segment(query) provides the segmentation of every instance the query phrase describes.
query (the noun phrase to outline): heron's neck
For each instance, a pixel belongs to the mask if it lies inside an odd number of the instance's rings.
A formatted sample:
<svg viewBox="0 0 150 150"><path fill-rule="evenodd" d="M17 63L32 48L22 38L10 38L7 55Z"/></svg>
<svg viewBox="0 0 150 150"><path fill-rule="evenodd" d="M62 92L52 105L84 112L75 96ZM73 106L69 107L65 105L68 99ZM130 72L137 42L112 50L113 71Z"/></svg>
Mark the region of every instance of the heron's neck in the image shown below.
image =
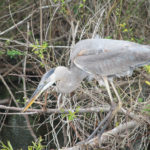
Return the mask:
<svg viewBox="0 0 150 150"><path fill-rule="evenodd" d="M71 74L70 79L73 81L71 82L75 81L80 83L86 76L87 78L87 73L86 73L80 69L75 66L72 66L69 70Z"/></svg>

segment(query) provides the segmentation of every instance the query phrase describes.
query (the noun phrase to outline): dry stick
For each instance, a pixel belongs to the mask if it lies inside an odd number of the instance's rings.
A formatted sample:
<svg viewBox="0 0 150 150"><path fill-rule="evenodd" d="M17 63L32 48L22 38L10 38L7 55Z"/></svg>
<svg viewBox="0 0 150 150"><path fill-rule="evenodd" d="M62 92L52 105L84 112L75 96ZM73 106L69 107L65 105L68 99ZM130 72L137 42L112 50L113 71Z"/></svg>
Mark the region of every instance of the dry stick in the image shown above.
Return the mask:
<svg viewBox="0 0 150 150"><path fill-rule="evenodd" d="M137 121L141 121L141 119L150 124L150 121L146 118L140 115L137 115L132 112L129 111L124 109L122 106L122 101L118 93L116 88L115 87L114 83L112 81L110 82L113 89L119 101L118 112L119 110L123 112L121 113L125 113L124 114L129 116L131 118Z"/></svg>
<svg viewBox="0 0 150 150"><path fill-rule="evenodd" d="M12 98L12 99L16 105L18 107L19 107L18 103L17 103L15 98L7 84L4 79L2 75L0 75L0 79L1 79L3 83L6 87L8 91ZM25 114L23 114L27 122L27 124L31 134L34 138L35 140L36 138L36 137L32 130L31 126L29 124L29 120ZM0 113L0 114L4 114L8 115L10 113ZM21 108L20 108L21 110L23 109ZM2 104L1 106L3 106ZM8 108L8 110L9 110L9 109ZM14 115L14 114L13 113L13 115Z"/></svg>
<svg viewBox="0 0 150 150"><path fill-rule="evenodd" d="M87 141L91 140L96 134L101 126L105 123L108 123L106 121L109 119L112 114L111 110L106 116L100 123L94 131L84 142ZM105 129L102 129L103 132ZM107 127L106 125L105 128ZM82 141L82 143L83 143L83 142Z"/></svg>
<svg viewBox="0 0 150 150"><path fill-rule="evenodd" d="M65 124L66 123L62 123L63 125L62 131L63 135L63 139L64 139L63 145L66 146L68 141L67 130L67 128Z"/></svg>
<svg viewBox="0 0 150 150"><path fill-rule="evenodd" d="M31 43L28 45L25 43L15 40L14 40L7 38L1 38L0 36L0 40L5 41L7 41L18 44L21 46L28 47L26 46L33 48L33 45L35 45ZM61 48L59 49L66 48L71 48L71 46L54 46L50 45L52 46L48 46L48 48ZM40 46L39 47L40 49Z"/></svg>
<svg viewBox="0 0 150 150"><path fill-rule="evenodd" d="M9 11L9 13L12 21L15 26L16 24L16 28L20 33L25 40L26 40L26 38L24 34L22 32L18 27L15 22L15 21L11 12L10 0L8 0L9 2L9 7L8 5Z"/></svg>
<svg viewBox="0 0 150 150"><path fill-rule="evenodd" d="M11 107L6 106L2 105L0 105L0 109L11 110L15 111L19 111L19 113L12 113L8 113L8 115L16 114L20 115L21 114L36 114L45 113L49 114L54 113L58 114L69 113L70 111L73 112L76 110L74 109L64 109L66 110L60 109L47 109L46 111L39 109L29 109L25 112L27 113L20 113L21 112L23 108ZM106 106L102 107L97 107L83 108L79 108L78 113L86 113L93 112L97 113L102 112L108 112L110 110L110 106ZM132 112L129 112L123 108L120 109L122 110L118 111L127 115L131 118L137 121L141 121L141 120L146 122L149 123L150 123L147 118L140 115L137 115ZM5 113L0 113L3 114Z"/></svg>
<svg viewBox="0 0 150 150"><path fill-rule="evenodd" d="M56 14L58 9L59 9L60 6L58 6L55 10L53 14L52 15L47 28L46 30L45 37L45 41L47 41L48 33L50 29L49 29L54 18L55 14ZM43 7L42 6L42 8L43 8Z"/></svg>
<svg viewBox="0 0 150 150"><path fill-rule="evenodd" d="M37 138L31 126L30 121L28 115L23 115L26 120L27 126L29 130L31 135L34 139L35 141Z"/></svg>
<svg viewBox="0 0 150 150"><path fill-rule="evenodd" d="M26 78L25 80L26 72L26 63L27 55L25 53L25 57L23 67L23 74L22 78L23 82L23 89L24 95L24 99L27 99L26 86Z"/></svg>
<svg viewBox="0 0 150 150"><path fill-rule="evenodd" d="M60 114L69 113L70 111L72 112L76 111L73 109L69 109L65 110L61 109L47 109L46 111L39 109L29 109L25 112L27 113L20 113L23 109L24 108L10 107L2 105L0 105L0 109L11 110L15 111L19 111L19 113L8 113L8 115L12 115L14 114L18 115L25 114L31 114L29 115L36 114L46 113L49 114L53 113ZM87 113L91 112L89 113L93 112L97 113L102 112L108 112L110 110L110 106L105 106L103 107L98 107L84 108L80 108L78 112L79 113ZM144 121L150 124L150 122L147 118L140 115L137 115L132 112L130 112L124 109L125 108L120 108L122 109L118 112L125 113L123 114L127 115L131 118L137 121ZM4 114L6 113L2 113L0 114Z"/></svg>
<svg viewBox="0 0 150 150"><path fill-rule="evenodd" d="M7 114L9 110L5 110L5 114L6 113L4 117L1 117L1 121L2 120L1 122L0 131L1 132L6 119L7 115ZM12 101L10 98L8 106L10 106Z"/></svg>
<svg viewBox="0 0 150 150"><path fill-rule="evenodd" d="M139 115L135 115L133 112L129 112L123 108L122 107L122 101L114 85L112 81L110 82L113 89L119 101L118 111L119 110L121 110L124 114L129 116L131 118L137 121L141 121L142 118L145 122L146 122L150 123L149 120L148 120L145 118Z"/></svg>
<svg viewBox="0 0 150 150"><path fill-rule="evenodd" d="M12 98L12 99L17 107L19 107L19 106L14 96L9 87L5 81L2 75L0 73L0 78L7 89Z"/></svg>
<svg viewBox="0 0 150 150"><path fill-rule="evenodd" d="M8 41L12 43L15 43L21 46L25 46L26 48L27 44L19 41L10 39L8 38L4 38L0 37L0 40L3 41ZM32 44L30 42L30 48Z"/></svg>
<svg viewBox="0 0 150 150"><path fill-rule="evenodd" d="M41 0L40 1L40 45L42 45L43 36L41 35L43 34L42 27L42 19L43 21L42 16L42 4Z"/></svg>
<svg viewBox="0 0 150 150"><path fill-rule="evenodd" d="M70 45L74 46L75 44L76 35L78 30L79 24L79 20L77 23L76 27L74 27L73 20L72 19L70 25L71 23L72 36L72 44Z"/></svg>
<svg viewBox="0 0 150 150"><path fill-rule="evenodd" d="M23 77L22 75L23 84L24 98L27 99L26 86L26 78L25 80L26 73L26 69L27 57L28 49L28 45L26 48L26 49L24 61L23 66ZM28 44L29 45L28 41L29 39L29 35L28 37L29 33L29 22L27 22L27 46Z"/></svg>
<svg viewBox="0 0 150 150"><path fill-rule="evenodd" d="M110 111L107 115L98 126L90 136L85 141L78 143L80 144L85 142L86 141L88 141L93 138L98 131L101 126L105 123L105 124L101 130L99 134L99 138L100 138L104 131L107 127L110 122L117 112L121 109L122 105L122 102L120 97L113 83L114 82L110 82L112 87L113 87L113 89L119 101L119 104L117 108L115 108L117 109L111 108L115 110L110 110ZM105 78L103 77L106 87L107 90L110 98L111 100L112 106L113 104L113 100L110 90L107 78ZM124 109L121 110L125 113Z"/></svg>
<svg viewBox="0 0 150 150"><path fill-rule="evenodd" d="M93 22L94 18L97 17L99 13L100 13L105 9L106 11L106 8L105 7L109 4L111 0L107 0L109 1L105 4L99 9L98 10L88 21L84 26L81 32L80 37L80 41L85 33L85 31L87 27L90 23L91 22Z"/></svg>
<svg viewBox="0 0 150 150"><path fill-rule="evenodd" d="M47 104L48 92L46 90L45 95L45 101L43 105L43 108L46 112L47 106L46 108Z"/></svg>
<svg viewBox="0 0 150 150"><path fill-rule="evenodd" d="M75 112L75 109L64 109L66 110L60 109L47 109L46 111L39 109L29 109L24 113L20 113L23 109L24 108L10 107L2 105L0 105L0 109L11 110L15 111L19 111L19 113L10 113L13 114L19 114L17 115L24 114L30 114L45 113L49 114L52 113L60 114L69 113L71 110L71 112ZM104 112L108 112L110 109L109 105L108 107L97 107L85 108L87 109L83 108L79 108L78 111L78 113L82 113L97 112L95 113ZM2 112L1 114L3 114Z"/></svg>
<svg viewBox="0 0 150 150"><path fill-rule="evenodd" d="M111 113L105 125L104 126L101 130L98 136L99 138L100 139L104 131L107 127L115 115L120 109L120 105L118 105L116 109L116 106L112 106L111 108L111 110L112 108Z"/></svg>
<svg viewBox="0 0 150 150"><path fill-rule="evenodd" d="M86 141L87 141L94 137L95 135L98 131L101 126L105 123L105 124L101 130L100 133L99 138L101 136L104 131L107 127L109 123L117 111L119 109L114 109L114 103L113 98L111 93L110 88L108 81L108 78L107 77L103 77L104 82L109 96L111 101L111 106L112 104L111 109L107 115L100 123L96 129L94 131L89 137ZM82 144L84 142L83 140Z"/></svg>
<svg viewBox="0 0 150 150"><path fill-rule="evenodd" d="M22 75L23 84L24 98L27 99L26 86L26 78L25 80L26 72L26 66L27 60L28 46L27 46L26 49L24 61L23 66L23 77ZM34 139L35 141L37 138L32 128L31 127L30 121L28 115L25 114L23 115L26 121L28 129L29 129L31 135ZM27 45L30 45L29 44L29 22L27 22Z"/></svg>
<svg viewBox="0 0 150 150"><path fill-rule="evenodd" d="M94 31L92 35L92 38L95 38L98 31L103 18L103 15L105 11L105 9L103 9L100 15L100 17L99 17L94 29Z"/></svg>
<svg viewBox="0 0 150 150"><path fill-rule="evenodd" d="M0 73L0 78L7 89L12 98L12 99L16 105L18 107L19 107L18 103L17 103L15 98L13 94L5 81L2 75ZM7 117L5 116L2 124L1 123L0 132L2 129L3 125L6 118ZM5 114L6 116L7 115L8 111L6 111ZM10 106L11 104L11 100L9 104ZM4 113L3 112L3 114L4 114Z"/></svg>
<svg viewBox="0 0 150 150"><path fill-rule="evenodd" d="M107 76L106 78L104 77L103 76L104 83L105 81L106 88L108 92L109 96L111 100L111 105L112 103L111 109L109 113L104 119L102 122L105 120L105 122L103 124L105 123L105 124L101 130L99 134L99 138L100 138L104 131L107 127L110 122L115 115L120 109L122 105L121 99L113 83L114 82L110 82L112 87L113 87L113 89L119 101L119 106L118 104L117 109L114 105L114 104L112 96L108 82ZM89 138L86 140L90 140L97 132L102 125L102 124L101 122L99 125Z"/></svg>
<svg viewBox="0 0 150 150"><path fill-rule="evenodd" d="M99 135L99 139L100 138L104 131L107 127L111 121L114 116L115 116L116 112L118 112L118 111L120 107L118 106L117 108L112 105L111 108L111 109L104 119L102 120L98 126L94 131L88 138L88 139L84 141L88 141L92 139L98 131L103 124L104 124L104 125L99 133L98 137Z"/></svg>
<svg viewBox="0 0 150 150"><path fill-rule="evenodd" d="M35 11L32 12L32 13L27 16L27 17L16 24L2 32L0 32L0 36L12 30L18 26L19 26L25 22L33 15Z"/></svg>
<svg viewBox="0 0 150 150"><path fill-rule="evenodd" d="M41 47L43 43L43 18L42 5L42 1L40 0L40 43ZM44 108L42 108L46 110L47 100L47 93L46 91L45 97L45 101ZM43 64L45 64L44 60L42 59L41 59ZM47 69L46 65L44 65L46 70L47 70Z"/></svg>
<svg viewBox="0 0 150 150"><path fill-rule="evenodd" d="M40 46L42 46L43 42L43 18L42 5L42 0L40 0L40 9L39 7L40 11ZM48 68L43 58L41 58L42 64L44 64L45 69L47 72Z"/></svg>
<svg viewBox="0 0 150 150"><path fill-rule="evenodd" d="M36 112L29 112L25 114L23 113L25 112L13 113L1 112L0 111L0 115L33 115L38 113ZM42 111L41 113L43 113ZM9 110L10 110L10 109L9 108ZM22 109L21 108L21 110L22 110Z"/></svg>
<svg viewBox="0 0 150 150"><path fill-rule="evenodd" d="M135 121L129 121L129 122L122 124L121 124L115 128L111 130L106 132L102 135L100 141L101 139L101 144L105 143L106 142L107 142L109 136L114 136L114 137L119 135L117 134L120 134L124 132L128 129L131 129L137 127L138 124L139 126L139 122ZM90 144L88 145L93 146L97 143L98 146L99 142L99 138L97 137L95 138L85 144Z"/></svg>
<svg viewBox="0 0 150 150"><path fill-rule="evenodd" d="M24 77L23 78L23 84L24 98L27 99L26 86L26 81L25 77L26 75L26 71L27 57L28 52L29 40L29 22L27 22L27 44L25 56L23 70ZM26 120L27 126L31 134L35 141L37 138L31 126L30 121L28 115L25 114L24 116Z"/></svg>
<svg viewBox="0 0 150 150"><path fill-rule="evenodd" d="M100 143L101 142L100 144L103 144L109 141L109 138L107 137L111 136L115 136L113 137L117 136L117 135L122 133L125 132L126 129L132 129L136 127L137 127L138 123L139 122L133 121L129 121L131 122L126 122L128 123L121 124L117 127L111 130L106 132L102 135L100 141L101 139ZM79 150L87 148L86 149L89 147L97 147L97 145L100 149L99 144L99 140L98 136L94 138L89 141L88 141L83 144L68 148L63 148L60 150Z"/></svg>
<svg viewBox="0 0 150 150"><path fill-rule="evenodd" d="M11 102L10 101L10 99L0 99L0 105L7 103Z"/></svg>
<svg viewBox="0 0 150 150"><path fill-rule="evenodd" d="M122 107L122 110L121 108L122 106L122 101L114 85L112 81L110 82L113 89L119 101L119 104L116 109L113 110L111 114L110 114L106 123L102 129L99 134L99 140L101 136L108 125L117 112L121 109L126 115L128 113L125 113L125 111ZM133 116L132 117L133 119Z"/></svg>
<svg viewBox="0 0 150 150"><path fill-rule="evenodd" d="M20 62L13 66L13 67L3 74L3 78L4 77L9 74L9 73L20 65L24 60L25 59L21 60Z"/></svg>

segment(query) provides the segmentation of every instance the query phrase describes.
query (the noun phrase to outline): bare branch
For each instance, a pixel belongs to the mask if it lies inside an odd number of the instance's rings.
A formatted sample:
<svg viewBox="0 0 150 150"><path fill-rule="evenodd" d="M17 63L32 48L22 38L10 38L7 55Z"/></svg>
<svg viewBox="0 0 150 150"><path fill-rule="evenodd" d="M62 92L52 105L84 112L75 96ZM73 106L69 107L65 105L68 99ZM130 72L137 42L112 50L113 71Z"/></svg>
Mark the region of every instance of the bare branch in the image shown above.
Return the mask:
<svg viewBox="0 0 150 150"><path fill-rule="evenodd" d="M32 13L27 16L27 17L16 24L9 28L4 31L0 32L0 36L14 29L18 26L19 26L24 23L32 16L35 11L32 12Z"/></svg>
<svg viewBox="0 0 150 150"><path fill-rule="evenodd" d="M16 106L19 107L19 106L14 96L9 87L5 81L2 75L0 75L0 78L7 89L13 100Z"/></svg>
<svg viewBox="0 0 150 150"><path fill-rule="evenodd" d="M29 45L26 43L21 42L16 40L12 40L7 38L1 38L0 36L0 40L4 41L8 41L14 43L15 43L21 46L28 47L32 48L34 44L29 42ZM47 47L50 48L61 48L59 49L64 48L71 48L71 46L54 46L50 45L50 46Z"/></svg>
<svg viewBox="0 0 150 150"><path fill-rule="evenodd" d="M55 113L60 114L67 113L71 111L72 112L84 113L93 112L98 112L96 113L101 112L108 112L110 108L109 106L105 107L105 106L103 107L94 107L83 109L85 108L79 108L78 110L70 109L62 110L64 109L47 109L46 111L39 109L28 109L26 113L15 113L18 114L30 114L45 113L49 113L47 114L51 113ZM21 111L24 109L22 108L13 107L9 107L2 105L0 105L0 109L10 110L17 111Z"/></svg>
<svg viewBox="0 0 150 150"><path fill-rule="evenodd" d="M117 136L121 134L127 130L132 130L130 129L137 128L139 125L139 123L135 121L131 121L123 124L121 124L117 127L111 130L104 133L101 137L101 139L98 139L98 135L97 137L90 140L90 141L83 143L85 144L80 145L80 144L76 146L68 148L63 148L60 150L78 150L83 149L89 147L99 147L100 149L99 145L102 144L103 144L109 141L111 139L108 137L112 137L110 138Z"/></svg>

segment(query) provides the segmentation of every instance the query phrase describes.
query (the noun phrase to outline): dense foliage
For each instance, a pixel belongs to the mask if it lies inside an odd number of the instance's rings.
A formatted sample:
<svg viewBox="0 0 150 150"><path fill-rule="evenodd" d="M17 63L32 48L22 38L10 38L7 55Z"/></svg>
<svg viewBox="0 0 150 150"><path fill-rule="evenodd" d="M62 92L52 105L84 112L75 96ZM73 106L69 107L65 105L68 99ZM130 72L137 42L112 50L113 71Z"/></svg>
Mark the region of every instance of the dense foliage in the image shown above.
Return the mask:
<svg viewBox="0 0 150 150"><path fill-rule="evenodd" d="M68 66L70 49L75 43L82 39L98 37L132 41L142 44L150 44L150 0L16 0L0 0L0 76L0 100L11 97L10 106L13 102L13 106L23 107L28 97L30 97L37 85L42 75L48 70L59 65L63 65ZM68 114L51 114L45 115L44 122L42 119L42 124L48 125L47 132L43 138L46 142L47 148L57 148L74 146L78 142L87 138L97 126L99 121L106 116L107 112L101 111L98 113L78 113L78 109L82 108L86 108L101 106L108 106L109 100L106 90L98 85L97 81L93 80L90 83L86 80L73 94L62 97L63 105L61 110L62 112L66 109L75 109L74 113L70 110ZM135 71L132 77L125 77L121 79L117 79L116 85L123 102L123 107L129 111L145 118L149 118L150 112L150 67L146 66ZM141 119L141 123L146 122L135 128L129 132L127 131L122 135L111 139L106 143L101 147L108 149L128 148L136 149L136 147L143 149L148 148L150 138L149 134L150 130L148 120ZM124 114L119 113L112 122L107 130L114 128L121 124L134 119ZM57 108L57 100L60 94L53 91L47 97L48 101L47 108ZM3 129L5 117L1 117L0 133ZM33 124L38 122L40 117L33 116ZM32 106L39 109L39 103ZM39 98L44 100L46 96L42 96ZM37 131L41 124L37 124Z"/></svg>

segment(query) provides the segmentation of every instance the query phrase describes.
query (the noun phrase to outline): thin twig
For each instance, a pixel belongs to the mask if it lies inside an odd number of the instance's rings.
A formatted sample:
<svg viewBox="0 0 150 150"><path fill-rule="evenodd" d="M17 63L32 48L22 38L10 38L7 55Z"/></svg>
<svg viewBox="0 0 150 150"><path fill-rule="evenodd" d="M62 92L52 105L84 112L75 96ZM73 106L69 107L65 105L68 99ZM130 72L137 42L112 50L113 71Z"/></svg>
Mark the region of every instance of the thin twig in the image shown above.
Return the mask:
<svg viewBox="0 0 150 150"><path fill-rule="evenodd" d="M42 45L43 37L43 29L42 24L43 20L42 17L43 19L42 14L42 1L40 0L40 45Z"/></svg>
<svg viewBox="0 0 150 150"><path fill-rule="evenodd" d="M111 137L114 136L114 137L117 136L119 134L120 134L126 131L126 130L130 130L134 128L137 128L139 126L138 122L134 121L131 121L123 124L121 124L117 127L111 130L104 133L101 137L101 139L98 138L98 136L94 138L87 142L83 143L79 145L68 148L65 148L67 147L60 149L63 150L75 150L86 149L84 148L88 149L88 147L99 147L100 149L99 144L103 144L108 142L110 140L109 137L110 135ZM102 143L99 143L99 139L100 141Z"/></svg>
<svg viewBox="0 0 150 150"><path fill-rule="evenodd" d="M35 11L32 12L32 13L27 16L27 17L16 24L2 32L0 32L0 36L14 29L18 26L19 26L24 23L33 15Z"/></svg>
<svg viewBox="0 0 150 150"><path fill-rule="evenodd" d="M12 66L12 68L11 68L6 72L3 74L3 77L7 76L8 74L20 65L24 60L23 58L21 61L16 64L17 65Z"/></svg>
<svg viewBox="0 0 150 150"><path fill-rule="evenodd" d="M0 36L0 40L4 41L8 41L14 43L15 43L21 46L33 48L33 46L34 44L30 42L29 41L29 45L28 45L25 43L15 40L14 40L7 38L1 38ZM58 48L62 49L63 48L67 48L67 49L72 47L70 46L57 46L49 45L48 48ZM37 45L37 47L38 47L38 46ZM40 46L39 47L40 49Z"/></svg>
<svg viewBox="0 0 150 150"><path fill-rule="evenodd" d="M19 107L19 106L12 92L7 84L4 79L2 75L0 75L0 78L7 89L13 100L16 106Z"/></svg>

